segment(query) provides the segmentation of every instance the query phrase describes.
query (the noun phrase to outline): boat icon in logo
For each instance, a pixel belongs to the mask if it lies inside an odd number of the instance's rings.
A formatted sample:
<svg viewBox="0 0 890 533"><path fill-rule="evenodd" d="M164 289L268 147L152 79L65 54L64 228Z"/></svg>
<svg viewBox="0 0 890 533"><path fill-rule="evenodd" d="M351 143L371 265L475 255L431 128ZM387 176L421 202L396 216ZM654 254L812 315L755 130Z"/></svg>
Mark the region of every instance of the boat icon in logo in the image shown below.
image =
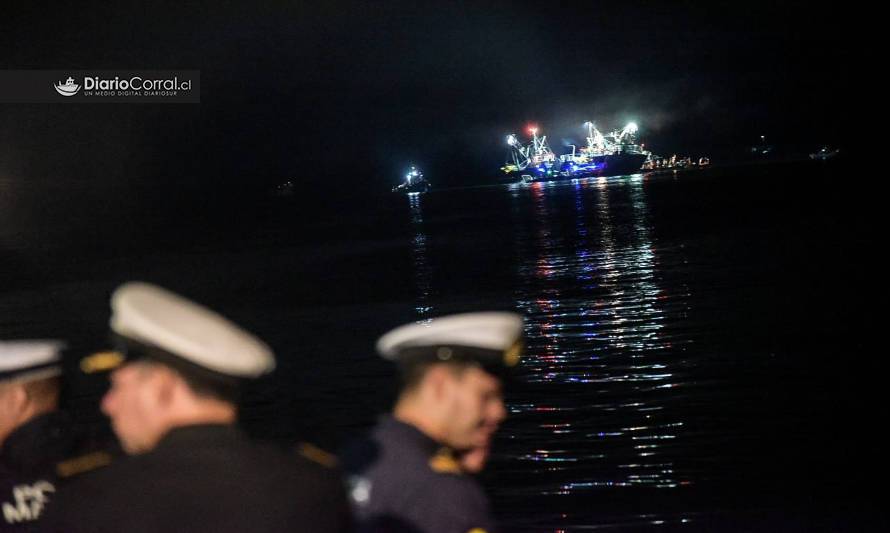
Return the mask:
<svg viewBox="0 0 890 533"><path fill-rule="evenodd" d="M53 86L60 95L68 97L75 95L80 89L80 85L74 83L74 79L69 76L64 84L59 81Z"/></svg>

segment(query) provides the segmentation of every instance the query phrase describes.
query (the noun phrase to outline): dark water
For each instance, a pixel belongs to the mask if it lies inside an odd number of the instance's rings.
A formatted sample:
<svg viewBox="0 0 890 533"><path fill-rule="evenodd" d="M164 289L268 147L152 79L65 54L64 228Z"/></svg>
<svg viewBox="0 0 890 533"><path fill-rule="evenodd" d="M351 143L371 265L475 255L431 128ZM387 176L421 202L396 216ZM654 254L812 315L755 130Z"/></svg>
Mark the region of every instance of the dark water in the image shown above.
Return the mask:
<svg viewBox="0 0 890 533"><path fill-rule="evenodd" d="M104 342L108 294L121 280L142 279L162 284L219 309L267 339L279 355L279 372L252 389L243 412L244 425L257 437L288 442L305 437L333 449L369 426L392 399L392 371L370 349L377 336L403 322L464 310L515 309L527 317L528 354L508 391L509 418L498 437L495 456L483 477L507 531L613 530L626 531L843 531L880 529L874 486L883 486L879 406L883 364L868 340L873 331L870 304L878 292L863 266L876 257L863 196L837 165L784 165L717 169L677 175L621 177L529 186L497 186L437 191L417 197L331 198L308 188L286 197L250 197L238 202L206 195L181 199L136 187L80 191L74 200L64 189L29 188L8 179L0 232L0 328L4 337L57 335L71 339L72 353L98 347ZM94 406L104 384L94 378L76 377L68 401L85 425L104 429Z"/></svg>

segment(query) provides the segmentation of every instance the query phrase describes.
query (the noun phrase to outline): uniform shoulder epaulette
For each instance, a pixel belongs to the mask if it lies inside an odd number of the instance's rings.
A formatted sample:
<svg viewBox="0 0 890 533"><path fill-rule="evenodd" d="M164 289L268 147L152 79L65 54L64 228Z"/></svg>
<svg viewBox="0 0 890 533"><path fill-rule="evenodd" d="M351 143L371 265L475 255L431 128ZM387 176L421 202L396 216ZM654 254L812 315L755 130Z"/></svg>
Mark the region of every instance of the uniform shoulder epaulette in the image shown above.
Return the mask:
<svg viewBox="0 0 890 533"><path fill-rule="evenodd" d="M442 448L434 455L430 458L429 463L430 468L436 473L453 474L462 474L463 472L459 463L450 449L446 448Z"/></svg>
<svg viewBox="0 0 890 533"><path fill-rule="evenodd" d="M338 460L336 456L308 442L302 442L297 445L297 450L298 454L311 461L328 468L334 468L338 466Z"/></svg>
<svg viewBox="0 0 890 533"><path fill-rule="evenodd" d="M56 464L56 473L61 478L67 478L88 472L107 465L112 462L112 455L103 451L96 451L62 461Z"/></svg>

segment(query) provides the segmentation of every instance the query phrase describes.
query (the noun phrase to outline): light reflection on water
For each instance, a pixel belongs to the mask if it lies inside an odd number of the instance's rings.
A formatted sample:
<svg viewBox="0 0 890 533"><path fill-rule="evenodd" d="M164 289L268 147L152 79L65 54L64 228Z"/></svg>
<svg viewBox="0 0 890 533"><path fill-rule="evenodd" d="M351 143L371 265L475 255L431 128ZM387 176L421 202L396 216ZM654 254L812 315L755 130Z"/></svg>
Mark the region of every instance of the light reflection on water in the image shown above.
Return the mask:
<svg viewBox="0 0 890 533"><path fill-rule="evenodd" d="M433 315L433 308L431 304L432 284L432 276L428 253L427 235L424 227L423 214L420 194L408 194L408 199L411 216L411 224L414 234L412 241L412 249L414 280L417 296L415 309L418 322L429 322Z"/></svg>
<svg viewBox="0 0 890 533"><path fill-rule="evenodd" d="M573 234L557 233L551 225L550 186L533 186L529 189L533 202L535 227L527 235L517 234L517 245L529 251L520 254L528 260L517 266L521 282L516 293L517 304L527 318L527 351L523 378L530 383L547 383L553 395L566 383L590 385L586 400L597 403L589 419L580 418L574 413L564 420L561 411L540 401L540 392L511 406L511 412L520 422L526 413L538 414L542 403L549 414L527 437L535 442L549 441L551 449L521 455L521 461L587 463L594 467L600 462L619 463L579 478L565 480L542 487L525 487L521 490L566 494L591 488L646 485L670 489L688 481L677 477L670 457L663 458L658 442L677 438L683 422L659 414L678 392L678 378L673 371L676 340L661 336L666 316L663 306L666 300L678 301L663 294L656 282L656 259L648 225L643 180L637 176L613 180L580 180L573 182L575 219ZM612 197L626 194L631 213L626 237L618 239ZM641 394L641 398L626 398L627 391ZM655 388L665 388L662 394L650 394ZM564 287L572 287L571 294L564 294ZM652 442L641 449L637 442ZM612 401L601 402L607 396L615 396Z"/></svg>
<svg viewBox="0 0 890 533"><path fill-rule="evenodd" d="M669 327L686 310L689 293L668 293L659 285L659 262L652 236L642 175L510 187L517 262L516 307L526 318L527 352L508 406L511 416L504 429L508 435L495 460L501 472L523 478L521 483L497 484L493 489L500 498L523 500L540 495L565 496L635 487L670 490L696 482L693 476L677 468L675 450L684 446L686 426L674 406L682 400L684 380L683 350L691 340ZM625 517L614 525L630 526Z"/></svg>
<svg viewBox="0 0 890 533"><path fill-rule="evenodd" d="M682 237L689 228L669 232L665 220L682 220L682 216L661 214L677 204L654 194L666 185L637 175L613 178L511 186L477 204L472 194L432 195L410 201L416 311L420 320L473 303L514 308L525 316L527 352L514 380L505 387L510 415L499 432L483 479L506 530L602 529L636 530L693 523L706 528L715 515L733 513L721 503L731 500L740 466L730 462L745 453L745 443L724 453L727 443L748 437L723 412L726 387L736 386L721 373L722 367L712 362L715 345L702 314L724 304L706 291L689 291L689 275L712 274L698 264L689 265ZM478 254L481 266L455 279Z"/></svg>

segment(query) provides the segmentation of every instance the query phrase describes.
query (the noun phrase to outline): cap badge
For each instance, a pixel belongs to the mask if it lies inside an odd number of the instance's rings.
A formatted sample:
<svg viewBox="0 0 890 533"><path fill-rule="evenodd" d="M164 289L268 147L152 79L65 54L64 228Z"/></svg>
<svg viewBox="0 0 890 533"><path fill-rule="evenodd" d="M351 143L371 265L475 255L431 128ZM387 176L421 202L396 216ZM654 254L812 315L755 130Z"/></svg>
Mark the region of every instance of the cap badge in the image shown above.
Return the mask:
<svg viewBox="0 0 890 533"><path fill-rule="evenodd" d="M106 371L119 367L124 361L124 357L120 352L114 351L104 351L95 353L83 358L80 363L80 367L83 372L89 374Z"/></svg>
<svg viewBox="0 0 890 533"><path fill-rule="evenodd" d="M513 367L517 365L520 361L520 355L522 351L523 346L521 341L517 341L509 348L504 352L503 361L504 365L508 367Z"/></svg>

